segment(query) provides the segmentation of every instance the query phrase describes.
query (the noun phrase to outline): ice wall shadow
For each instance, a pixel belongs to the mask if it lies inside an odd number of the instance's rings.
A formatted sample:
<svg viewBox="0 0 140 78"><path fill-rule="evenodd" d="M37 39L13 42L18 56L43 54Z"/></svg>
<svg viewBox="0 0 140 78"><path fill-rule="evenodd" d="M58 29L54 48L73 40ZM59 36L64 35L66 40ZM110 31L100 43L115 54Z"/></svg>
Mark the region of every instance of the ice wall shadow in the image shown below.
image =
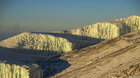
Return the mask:
<svg viewBox="0 0 140 78"><path fill-rule="evenodd" d="M31 33L42 34L48 34L58 37L60 37L68 39L70 38L82 40L89 40L100 41L104 39L97 38L93 38L85 36L75 35L67 33L61 33L47 32L33 32Z"/></svg>
<svg viewBox="0 0 140 78"><path fill-rule="evenodd" d="M49 55L43 53L47 51L36 50L24 49L14 49L10 48L0 47L0 61L5 61L10 64L25 65L27 65L34 64L34 63L39 65L42 69L44 71L43 74L44 77L42 78L47 78L52 76L64 70L70 66L70 65L66 60L60 59L60 54L58 52L54 51L48 51L46 52L51 52L53 54L52 57L50 53L48 58L47 56Z"/></svg>

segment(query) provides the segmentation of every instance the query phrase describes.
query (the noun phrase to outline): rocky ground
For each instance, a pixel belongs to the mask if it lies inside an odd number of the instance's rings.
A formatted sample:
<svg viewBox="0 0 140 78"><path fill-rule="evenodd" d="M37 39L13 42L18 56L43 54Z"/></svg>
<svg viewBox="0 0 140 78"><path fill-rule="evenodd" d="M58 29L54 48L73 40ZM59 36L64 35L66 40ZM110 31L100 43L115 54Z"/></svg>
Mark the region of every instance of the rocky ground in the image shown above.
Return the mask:
<svg viewBox="0 0 140 78"><path fill-rule="evenodd" d="M65 60L70 64L70 66L61 72L51 77L54 78L139 78L140 76L140 31L136 32L130 33L129 34L119 37L109 40L104 41L96 45L87 47L79 50L77 50L71 53L61 56L60 59ZM60 63L59 61L56 61L51 64L54 65ZM58 67L60 66L58 65L57 65ZM54 60L56 60L55 58Z"/></svg>

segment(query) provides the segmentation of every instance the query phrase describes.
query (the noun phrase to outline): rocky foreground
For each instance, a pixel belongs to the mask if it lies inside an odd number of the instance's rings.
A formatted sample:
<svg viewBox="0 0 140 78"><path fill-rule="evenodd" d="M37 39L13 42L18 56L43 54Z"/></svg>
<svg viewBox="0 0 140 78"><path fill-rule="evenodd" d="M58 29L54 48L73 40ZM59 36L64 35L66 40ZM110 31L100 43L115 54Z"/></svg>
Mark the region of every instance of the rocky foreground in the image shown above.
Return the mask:
<svg viewBox="0 0 140 78"><path fill-rule="evenodd" d="M52 77L53 78L140 78L140 31L136 31L138 32L133 32L126 35L122 36L109 40L104 41L96 45L91 46L81 49L74 51L68 54L65 54L59 58L63 59L61 60L66 60L70 65L70 66L61 72ZM59 64L62 61L57 61L55 57L53 64L52 62L51 64L53 65L58 64L57 66L59 67ZM56 67L52 67L52 69L54 68ZM53 61L53 60L54 59L50 60Z"/></svg>

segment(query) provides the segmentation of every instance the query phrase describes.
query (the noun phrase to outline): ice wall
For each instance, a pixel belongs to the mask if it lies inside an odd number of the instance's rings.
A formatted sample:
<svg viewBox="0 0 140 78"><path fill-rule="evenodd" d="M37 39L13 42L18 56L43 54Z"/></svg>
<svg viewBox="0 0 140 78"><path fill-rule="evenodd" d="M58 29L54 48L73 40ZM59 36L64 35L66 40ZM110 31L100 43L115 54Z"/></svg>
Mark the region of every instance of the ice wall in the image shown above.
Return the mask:
<svg viewBox="0 0 140 78"><path fill-rule="evenodd" d="M75 49L77 49L83 47L84 47L95 42L96 41L91 41L79 39L71 38L71 36L63 37L58 37L53 35L47 34L38 34L27 32L23 32L25 33L22 33L13 37L10 38L2 41L0 42L0 46L8 48L19 49L19 52L22 51L21 49L27 50L25 52L28 50L30 51L29 53L33 52L31 51L35 51L37 52L41 51L43 52L44 50L44 54L54 55L56 54L60 54L65 52L69 52ZM78 38L80 37L75 37Z"/></svg>
<svg viewBox="0 0 140 78"><path fill-rule="evenodd" d="M110 39L121 35L125 34L129 32L135 31L140 29L140 16L129 16L131 17L122 18L110 21L102 22L97 23L92 25L87 26L77 29L75 29L67 31L67 33L73 34L75 35L79 35L86 36L94 38L106 39Z"/></svg>
<svg viewBox="0 0 140 78"><path fill-rule="evenodd" d="M31 68L27 68L23 66L21 66L14 64L0 63L0 78L42 78L42 70L37 66L32 66Z"/></svg>

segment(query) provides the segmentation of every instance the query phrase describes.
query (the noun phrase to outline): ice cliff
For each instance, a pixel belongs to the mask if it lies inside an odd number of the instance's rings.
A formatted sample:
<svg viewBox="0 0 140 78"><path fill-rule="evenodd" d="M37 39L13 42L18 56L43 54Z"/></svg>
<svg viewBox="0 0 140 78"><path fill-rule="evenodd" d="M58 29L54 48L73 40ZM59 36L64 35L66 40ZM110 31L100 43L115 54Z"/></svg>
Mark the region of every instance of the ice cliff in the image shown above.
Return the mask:
<svg viewBox="0 0 140 78"><path fill-rule="evenodd" d="M42 78L42 74L43 76L41 68L39 67L35 67L27 68L23 66L21 66L14 64L0 63L0 78Z"/></svg>
<svg viewBox="0 0 140 78"><path fill-rule="evenodd" d="M125 34L129 32L135 31L140 29L140 16L129 16L131 17L122 18L110 21L101 22L91 25L76 29L70 30L69 29L66 33L74 34L75 35L79 35L86 36L94 38L106 39L110 39L121 35Z"/></svg>
<svg viewBox="0 0 140 78"><path fill-rule="evenodd" d="M0 78L42 78L43 74L43 70L42 70L40 65L38 64L37 63L38 59L40 62L41 60L39 55L32 55L22 52L16 52L12 49L8 48L0 47Z"/></svg>

